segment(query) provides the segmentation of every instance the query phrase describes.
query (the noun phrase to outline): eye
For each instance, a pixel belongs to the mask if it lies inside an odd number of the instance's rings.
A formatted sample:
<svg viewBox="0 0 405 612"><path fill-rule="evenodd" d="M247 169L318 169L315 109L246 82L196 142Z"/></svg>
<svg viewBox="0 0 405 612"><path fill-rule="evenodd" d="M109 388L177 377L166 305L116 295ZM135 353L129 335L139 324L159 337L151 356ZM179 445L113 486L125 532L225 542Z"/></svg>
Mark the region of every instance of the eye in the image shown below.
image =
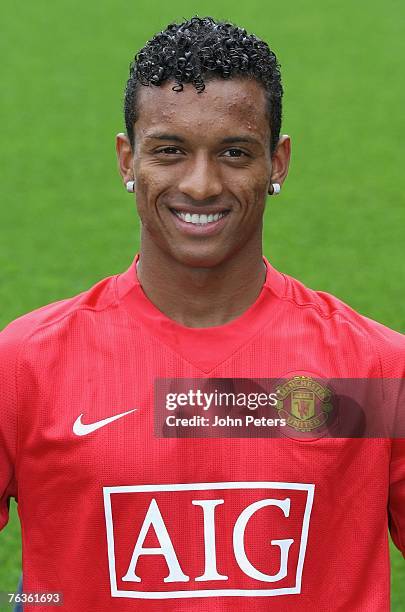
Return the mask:
<svg viewBox="0 0 405 612"><path fill-rule="evenodd" d="M226 151L225 150L224 156L234 158L239 158L243 156L249 157L248 156L248 154L244 151L238 148L231 148Z"/></svg>
<svg viewBox="0 0 405 612"><path fill-rule="evenodd" d="M157 150L156 153L161 153L169 155L173 155L178 153L182 153L182 151L176 147L172 146L168 146Z"/></svg>

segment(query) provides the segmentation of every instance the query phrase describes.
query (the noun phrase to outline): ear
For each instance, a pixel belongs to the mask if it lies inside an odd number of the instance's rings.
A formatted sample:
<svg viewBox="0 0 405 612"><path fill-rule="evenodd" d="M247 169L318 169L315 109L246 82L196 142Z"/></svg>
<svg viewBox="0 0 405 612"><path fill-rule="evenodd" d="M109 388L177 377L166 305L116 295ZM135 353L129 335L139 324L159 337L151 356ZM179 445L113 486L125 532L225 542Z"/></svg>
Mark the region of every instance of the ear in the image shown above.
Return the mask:
<svg viewBox="0 0 405 612"><path fill-rule="evenodd" d="M133 162L133 152L127 135L123 133L119 133L116 137L116 148L118 165L119 171L123 180L125 185L129 181L134 179Z"/></svg>
<svg viewBox="0 0 405 612"><path fill-rule="evenodd" d="M291 141L289 135L284 135L280 137L275 150L272 156L272 164L271 183L278 183L282 185L288 173L291 151Z"/></svg>

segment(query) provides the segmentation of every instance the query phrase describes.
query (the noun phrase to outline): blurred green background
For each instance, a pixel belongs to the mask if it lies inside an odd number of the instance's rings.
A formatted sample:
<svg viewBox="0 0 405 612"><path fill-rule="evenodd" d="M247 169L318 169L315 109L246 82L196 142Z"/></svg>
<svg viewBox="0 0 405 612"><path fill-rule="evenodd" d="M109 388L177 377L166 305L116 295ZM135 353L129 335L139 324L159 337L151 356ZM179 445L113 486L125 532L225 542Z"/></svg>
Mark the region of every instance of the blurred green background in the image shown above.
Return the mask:
<svg viewBox="0 0 405 612"><path fill-rule="evenodd" d="M138 246L138 224L132 198L125 194L116 168L114 135L123 130L122 97L130 60L147 39L170 22L205 14L238 23L268 41L281 61L285 94L283 132L292 136L293 154L289 178L280 197L268 201L265 224L265 252L274 265L312 287L333 293L364 314L404 333L405 327L404 291L405 271L403 244L405 222L404 191L405 93L403 70L405 60L404 1L301 0L279 3L254 0L241 4L229 1L152 3L144 0L131 3L120 0L54 0L19 1L2 6L0 45L1 69L1 109L0 302L0 328L18 315L49 302L76 294L102 278L127 268ZM14 503L10 523L0 535L0 590L14 590L20 571L20 538ZM405 562L393 549L393 611L405 610Z"/></svg>

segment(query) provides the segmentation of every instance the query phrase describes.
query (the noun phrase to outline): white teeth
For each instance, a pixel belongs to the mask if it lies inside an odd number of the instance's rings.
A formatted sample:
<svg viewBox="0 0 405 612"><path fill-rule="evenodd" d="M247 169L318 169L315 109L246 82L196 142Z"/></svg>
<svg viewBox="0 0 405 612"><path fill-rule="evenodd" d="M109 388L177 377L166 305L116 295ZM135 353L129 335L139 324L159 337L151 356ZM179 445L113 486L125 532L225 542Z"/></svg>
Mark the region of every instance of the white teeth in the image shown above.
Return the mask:
<svg viewBox="0 0 405 612"><path fill-rule="evenodd" d="M197 224L199 225L203 225L217 221L228 213L226 212L228 211L219 213L206 215L207 214L199 214L193 213L195 214L186 213L178 211L173 211L177 216L187 223Z"/></svg>

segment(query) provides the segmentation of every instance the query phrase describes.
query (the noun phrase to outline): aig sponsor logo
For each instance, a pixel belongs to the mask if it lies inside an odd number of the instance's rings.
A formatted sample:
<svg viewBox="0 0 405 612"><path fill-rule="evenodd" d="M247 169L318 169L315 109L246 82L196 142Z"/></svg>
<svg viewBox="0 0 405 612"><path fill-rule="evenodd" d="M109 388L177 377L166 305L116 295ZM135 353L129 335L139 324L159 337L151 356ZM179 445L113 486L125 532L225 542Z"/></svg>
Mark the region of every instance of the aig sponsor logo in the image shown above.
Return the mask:
<svg viewBox="0 0 405 612"><path fill-rule="evenodd" d="M115 597L146 599L161 599L230 596L270 596L300 593L314 491L314 484L271 482L219 482L213 483L195 483L104 487L104 500L111 594Z"/></svg>

